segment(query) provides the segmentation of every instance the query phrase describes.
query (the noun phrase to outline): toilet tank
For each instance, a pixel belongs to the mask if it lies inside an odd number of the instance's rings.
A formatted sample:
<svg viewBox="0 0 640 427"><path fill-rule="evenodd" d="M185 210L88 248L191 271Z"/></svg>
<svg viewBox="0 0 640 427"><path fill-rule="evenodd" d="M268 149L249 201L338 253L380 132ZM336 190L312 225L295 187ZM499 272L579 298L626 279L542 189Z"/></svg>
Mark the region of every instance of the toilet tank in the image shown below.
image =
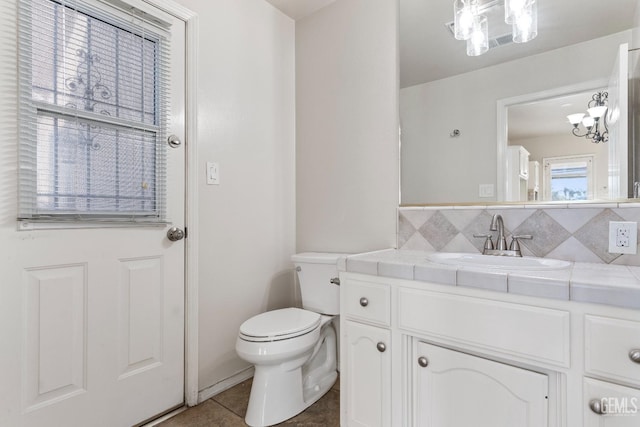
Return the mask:
<svg viewBox="0 0 640 427"><path fill-rule="evenodd" d="M293 255L292 260L295 265L300 285L302 304L303 308L309 310L319 313L329 315L339 315L339 285L330 283L330 279L338 277L337 261L347 254L329 253L308 252Z"/></svg>

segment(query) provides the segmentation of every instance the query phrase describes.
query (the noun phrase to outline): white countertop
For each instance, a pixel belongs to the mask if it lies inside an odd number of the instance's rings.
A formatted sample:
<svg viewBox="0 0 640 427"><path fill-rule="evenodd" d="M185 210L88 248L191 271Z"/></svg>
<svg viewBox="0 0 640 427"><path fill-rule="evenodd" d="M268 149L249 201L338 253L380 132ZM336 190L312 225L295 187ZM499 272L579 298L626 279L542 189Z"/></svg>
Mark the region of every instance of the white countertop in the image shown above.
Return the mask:
<svg viewBox="0 0 640 427"><path fill-rule="evenodd" d="M432 262L427 259L428 252L407 250L388 249L384 250L347 256L338 262L338 269L342 271L394 278L421 281L456 286L462 286L536 297L548 298L609 305L633 309L640 309L640 267L589 263L572 263L569 268L558 270L543 270L531 271L449 265Z"/></svg>

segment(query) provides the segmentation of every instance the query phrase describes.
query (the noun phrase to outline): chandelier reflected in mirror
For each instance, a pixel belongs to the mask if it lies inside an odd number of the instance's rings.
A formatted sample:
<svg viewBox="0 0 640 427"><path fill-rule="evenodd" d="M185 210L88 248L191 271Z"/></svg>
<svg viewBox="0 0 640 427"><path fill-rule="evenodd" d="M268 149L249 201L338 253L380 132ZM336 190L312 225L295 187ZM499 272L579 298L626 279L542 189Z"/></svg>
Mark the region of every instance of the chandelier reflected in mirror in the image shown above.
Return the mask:
<svg viewBox="0 0 640 427"><path fill-rule="evenodd" d="M524 43L534 39L537 35L537 0L497 0L481 3L477 0L454 0L454 13L453 32L456 39L467 41L467 56L477 56L486 53L489 49L489 23L486 13L498 7L504 7L504 22L512 27L512 41L516 43Z"/></svg>
<svg viewBox="0 0 640 427"><path fill-rule="evenodd" d="M591 139L593 143L607 142L609 137L608 133L607 118L608 92L604 91L593 94L592 99L588 102L587 114L583 113L577 113L566 116L573 127L572 132L574 136L583 137L587 139ZM586 131L580 128L581 123Z"/></svg>

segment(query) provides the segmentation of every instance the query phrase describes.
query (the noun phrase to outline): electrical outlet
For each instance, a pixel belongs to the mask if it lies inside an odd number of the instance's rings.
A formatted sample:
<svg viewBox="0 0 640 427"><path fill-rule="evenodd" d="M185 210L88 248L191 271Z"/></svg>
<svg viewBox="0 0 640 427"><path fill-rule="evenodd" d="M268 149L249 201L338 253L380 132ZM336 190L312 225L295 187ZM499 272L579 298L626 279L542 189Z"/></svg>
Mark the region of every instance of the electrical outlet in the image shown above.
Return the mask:
<svg viewBox="0 0 640 427"><path fill-rule="evenodd" d="M622 254L637 254L637 222L627 222L609 221L609 253Z"/></svg>

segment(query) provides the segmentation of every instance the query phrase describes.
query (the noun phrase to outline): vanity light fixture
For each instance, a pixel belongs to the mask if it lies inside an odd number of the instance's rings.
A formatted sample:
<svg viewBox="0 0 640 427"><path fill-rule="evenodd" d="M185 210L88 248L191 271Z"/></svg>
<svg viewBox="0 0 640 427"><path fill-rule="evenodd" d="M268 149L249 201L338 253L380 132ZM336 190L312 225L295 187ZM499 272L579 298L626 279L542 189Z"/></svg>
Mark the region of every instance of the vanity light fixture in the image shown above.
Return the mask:
<svg viewBox="0 0 640 427"><path fill-rule="evenodd" d="M456 39L467 41L467 56L478 56L489 50L488 22L485 13L491 9L504 5L505 17L505 23L512 25L512 40L516 43L523 43L533 40L537 35L537 0L495 0L480 4L478 0L454 0L454 19L453 32Z"/></svg>
<svg viewBox="0 0 640 427"><path fill-rule="evenodd" d="M608 92L602 91L594 94L588 104L587 115L580 113L572 114L567 116L569 122L573 125L572 134L578 137L584 137L592 140L593 143L608 142L608 137L607 116ZM580 130L579 125L582 124L586 130L585 134L580 134ZM600 128L601 123L603 129Z"/></svg>

